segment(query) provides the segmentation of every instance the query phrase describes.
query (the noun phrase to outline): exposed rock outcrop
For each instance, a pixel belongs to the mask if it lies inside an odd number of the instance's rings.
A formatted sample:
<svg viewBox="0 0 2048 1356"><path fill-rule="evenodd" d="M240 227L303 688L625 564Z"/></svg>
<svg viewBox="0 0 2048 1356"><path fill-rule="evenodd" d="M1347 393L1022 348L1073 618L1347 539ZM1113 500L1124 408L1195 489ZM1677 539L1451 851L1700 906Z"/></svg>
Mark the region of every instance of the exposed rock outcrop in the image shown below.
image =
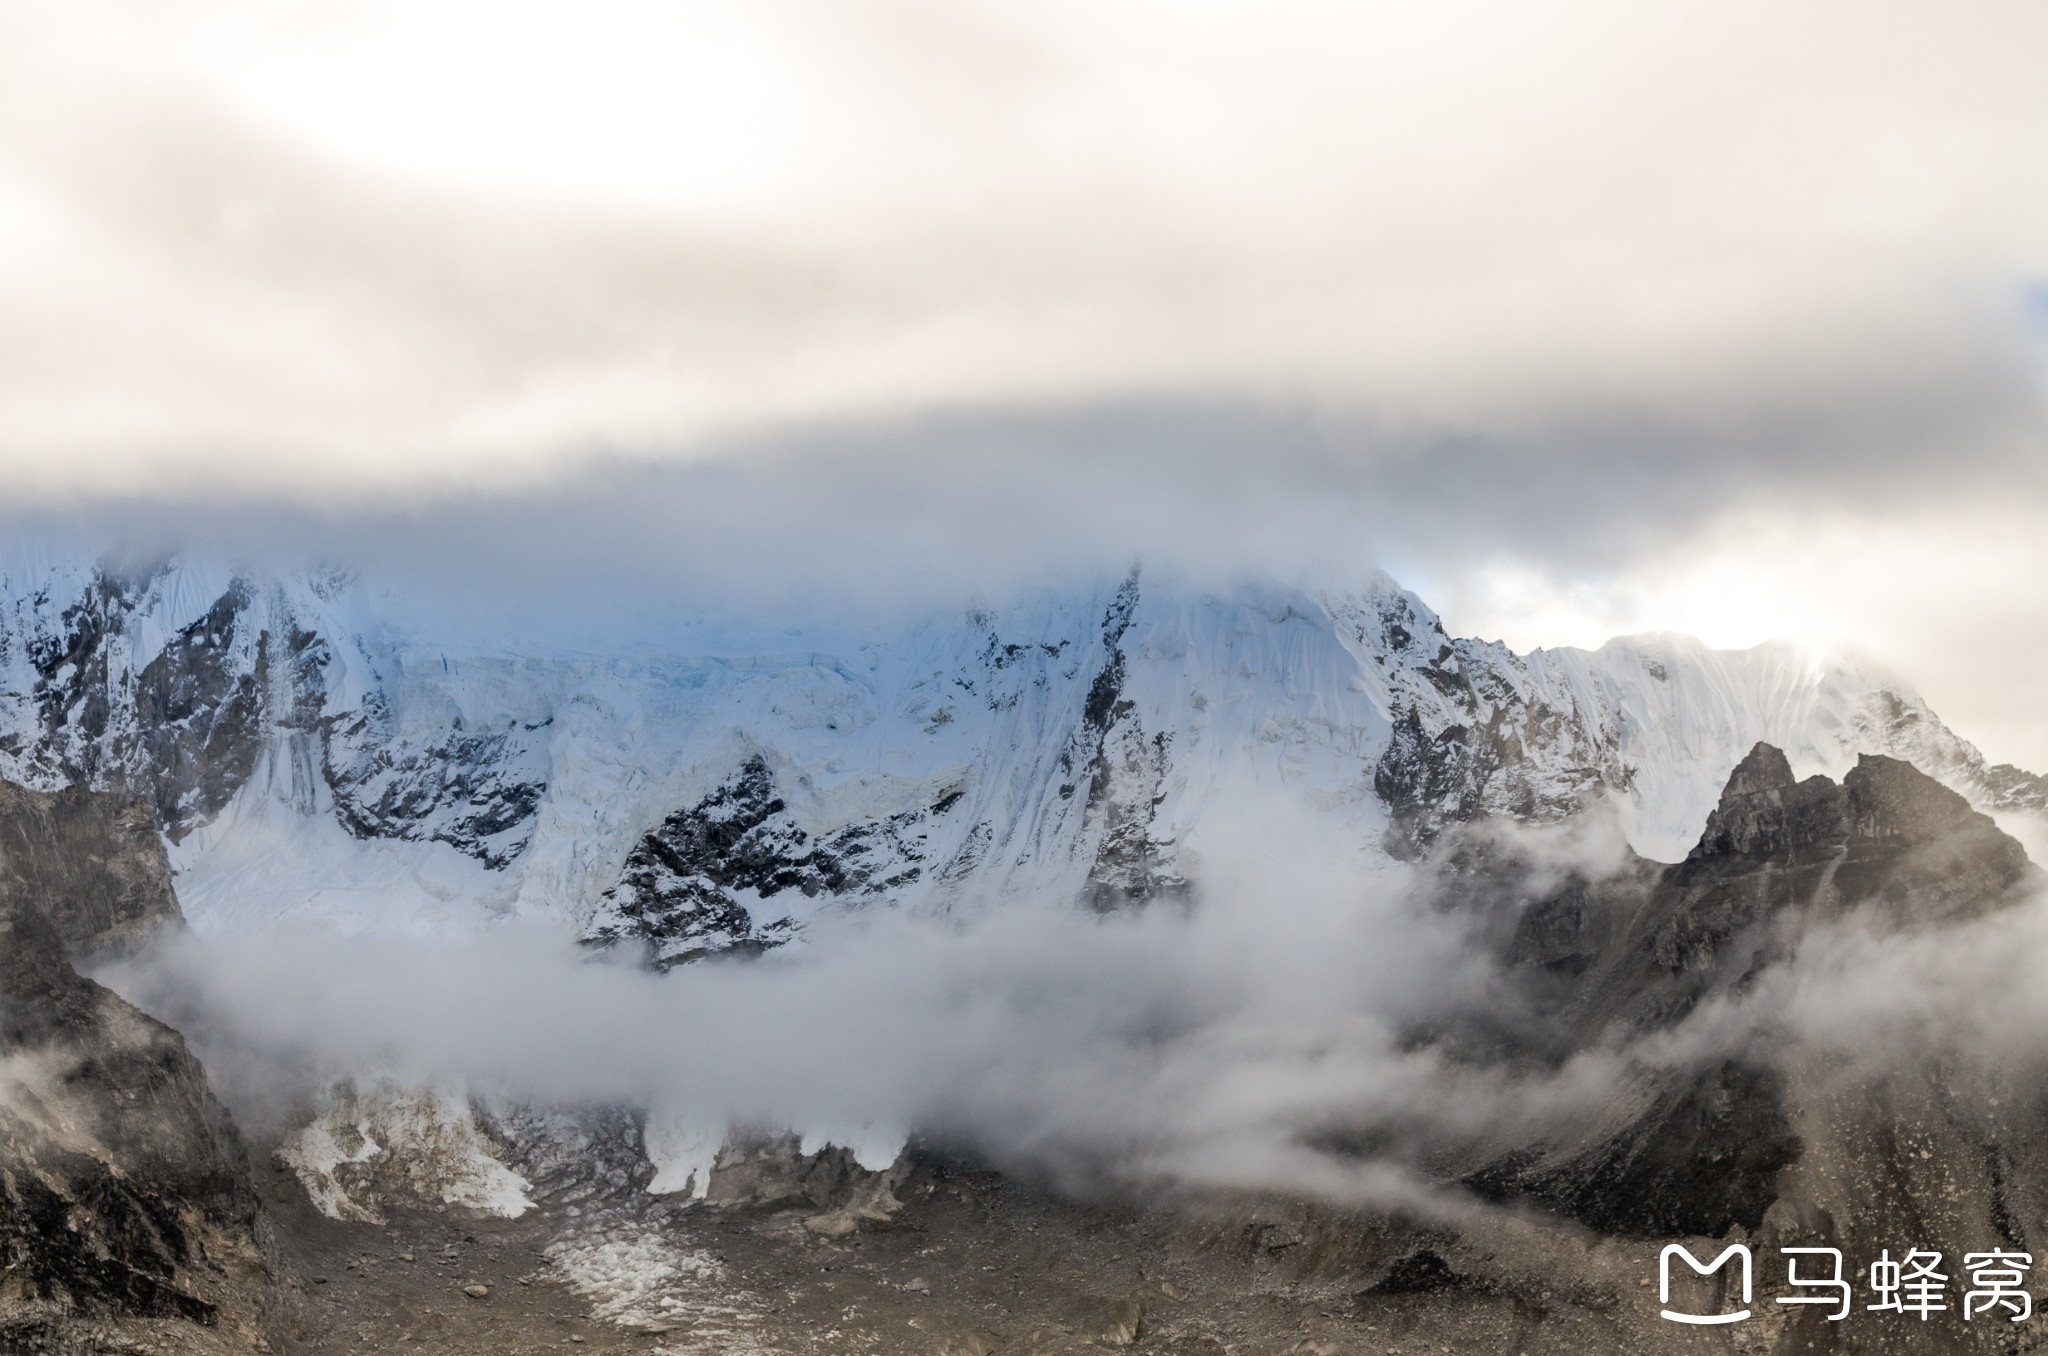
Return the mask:
<svg viewBox="0 0 2048 1356"><path fill-rule="evenodd" d="M33 910L51 925L64 952L81 959L130 954L164 932L183 930L183 920L172 889L163 847L150 812L137 801L76 788L45 795L0 781L0 895Z"/></svg>
<svg viewBox="0 0 2048 1356"><path fill-rule="evenodd" d="M1526 905L1504 955L1523 976L1537 1031L1495 1037L1510 1048L1556 1060L1615 1039L1673 1029L1709 1001L1739 995L1791 955L1810 927L1854 914L1888 931L1962 922L2011 905L2036 875L2019 846L1956 794L1899 760L1867 755L1839 784L1821 776L1795 781L1782 751L1760 744L1736 768L1698 846L1686 861L1650 875L1637 862L1598 882L1575 878ZM1608 1233L1720 1235L1732 1227L1759 1228L1779 1194L1779 1175L1802 1156L1805 1137L1790 1077L1782 1064L1753 1052L1633 1073L1615 1102L1535 1149L1520 1149L1469 1178L1489 1194L1533 1198Z"/></svg>
<svg viewBox="0 0 2048 1356"><path fill-rule="evenodd" d="M268 1282L259 1210L242 1141L180 1036L74 969L67 954L134 945L150 928L175 925L176 913L148 817L106 795L74 791L48 797L0 785L0 1129L0 1348L21 1350L167 1322L185 1350L251 1350L260 1342Z"/></svg>
<svg viewBox="0 0 2048 1356"><path fill-rule="evenodd" d="M844 1237L865 1224L886 1222L903 1208L895 1193L910 1174L910 1158L900 1153L894 1163L879 1169L864 1168L851 1150L828 1144L807 1155L797 1135L740 1132L730 1137L719 1151L709 1178L707 1198L713 1205L759 1209L800 1208L810 1212L804 1220L807 1230L828 1237Z"/></svg>
<svg viewBox="0 0 2048 1356"><path fill-rule="evenodd" d="M661 968L727 952L753 953L782 944L796 934L796 924L768 903L780 896L870 898L903 888L924 873L929 855L930 821L951 811L959 796L943 796L928 808L847 824L828 834L812 834L795 821L763 758L750 757L719 787L646 834L627 859L620 884L607 891L583 937L601 947L637 940Z"/></svg>
<svg viewBox="0 0 2048 1356"><path fill-rule="evenodd" d="M1500 984L1477 1010L1408 1034L1448 1064L1513 1082L1557 1078L1570 1092L1514 1120L1411 1144L1386 1133L1357 1146L1362 1154L1403 1158L1427 1175L1453 1178L1507 1209L1436 1218L1302 1206L1288 1225L1286 1277L1301 1286L1347 1277L1361 1321L1383 1333L1427 1333L1464 1351L2005 1351L2013 1333L1961 1320L1962 1253L2004 1248L2038 1255L2048 1234L2048 1180L2038 1170L2048 1117L2034 1056L1986 1049L1984 1009L1997 1001L1966 990L2002 939L2023 946L2042 876L2010 838L1953 791L1901 760L1867 755L1840 780L1794 778L1782 751L1763 745L1740 760L1695 851L1672 867L1586 849L1599 836L1567 841L1481 822L1442 833L1431 862L1438 902L1501 960ZM1756 1259L1750 1317L1708 1336L1659 1318L1659 1251L1674 1241L1704 1260L1741 1243ZM1941 1249L1948 1262L1951 1310L1925 1325L1866 1314L1870 1262L1912 1248ZM1782 1247L1841 1249L1857 1312L1838 1326L1821 1310L1791 1305ZM1677 1279L1674 1308L1706 1314L1739 1308L1726 1289ZM1915 961L1972 956L1960 978L1922 988ZM1901 966L1866 979L1858 966L1865 955ZM1857 1014L1838 1017L1816 995L1840 996Z"/></svg>
<svg viewBox="0 0 2048 1356"><path fill-rule="evenodd" d="M1158 823L1156 812L1166 797L1164 786L1171 767L1171 733L1162 729L1148 733L1134 701L1125 692L1128 660L1122 645L1139 598L1140 577L1134 570L1105 609L1099 638L1105 660L1090 684L1079 727L1062 756L1061 796L1071 795L1081 768L1085 768L1085 831L1096 843L1082 898L1102 912L1184 894L1188 886L1173 865L1174 840Z"/></svg>
<svg viewBox="0 0 2048 1356"><path fill-rule="evenodd" d="M398 717L389 688L398 666L378 636L359 636L334 625L330 612L355 586L346 573L318 570L292 584L165 562L138 564L61 564L37 579L0 579L0 772L43 790L73 785L124 792L144 804L166 838L175 843L214 819L249 783L267 755L283 752L317 770L321 785L299 790L357 836L443 842L493 867L502 867L524 850L545 782L534 755L540 723L498 720L490 729L466 728L460 716L419 729Z"/></svg>

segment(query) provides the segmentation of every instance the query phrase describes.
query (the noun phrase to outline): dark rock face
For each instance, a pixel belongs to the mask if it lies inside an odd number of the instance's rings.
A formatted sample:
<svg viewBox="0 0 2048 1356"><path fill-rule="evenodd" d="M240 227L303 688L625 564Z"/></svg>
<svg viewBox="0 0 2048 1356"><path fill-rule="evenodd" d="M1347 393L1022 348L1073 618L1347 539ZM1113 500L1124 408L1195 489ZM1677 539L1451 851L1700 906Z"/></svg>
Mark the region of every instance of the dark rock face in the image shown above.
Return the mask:
<svg viewBox="0 0 2048 1356"><path fill-rule="evenodd" d="M54 781L124 789L144 799L173 839L217 813L248 779L262 744L260 714L268 667L266 639L248 617L252 596L238 581L200 617L182 629L138 672L124 668L133 622L155 580L152 570L130 573L101 569L81 598L60 612L53 627L24 636L24 651L35 676L32 697L40 728L35 748L26 751L31 769Z"/></svg>
<svg viewBox="0 0 2048 1356"><path fill-rule="evenodd" d="M1967 832L1970 826L1984 822L1986 818L1974 811L1965 799L1902 761L1866 754L1845 778L1847 829L1850 836L1873 839L1896 838L1923 840L1954 832Z"/></svg>
<svg viewBox="0 0 2048 1356"><path fill-rule="evenodd" d="M62 610L53 627L25 635L19 641L34 675L31 696L38 726L33 747L8 751L27 756L36 772L86 780L98 772L102 756L99 740L107 731L114 694L110 694L106 644L121 633L136 590L132 581L102 570L81 598ZM52 606L47 589L33 600L42 608Z"/></svg>
<svg viewBox="0 0 2048 1356"><path fill-rule="evenodd" d="M0 926L0 994L7 1000L0 1049L34 1067L32 1075L9 1090L7 1171L0 1178L0 1248L11 1283L31 1299L213 1321L218 1306L203 1295L212 1288L199 1275L209 1230L253 1238L255 1206L239 1141L179 1038L70 969L63 959L55 931L30 908L18 908Z"/></svg>
<svg viewBox="0 0 2048 1356"><path fill-rule="evenodd" d="M1360 642L1394 655L1406 695L1397 690L1389 713L1393 727L1389 743L1371 769L1372 788L1389 809L1390 823L1382 845L1398 859L1419 859L1447 827L1494 815L1539 822L1555 821L1584 809L1600 789L1627 790L1633 775L1616 750L1594 739L1580 712L1559 709L1534 696L1517 679L1519 661L1501 647L1449 636L1437 619L1419 613L1405 594L1380 595L1369 611L1349 619ZM1575 749L1578 767L1544 769L1542 755ZM1440 713L1425 720L1424 705Z"/></svg>
<svg viewBox="0 0 2048 1356"><path fill-rule="evenodd" d="M0 799L0 1077L0 1345L45 1341L73 1318L174 1318L224 1330L229 1347L255 1341L266 1278L258 1207L241 1139L179 1035L72 969L65 946L101 951L137 940L137 923L176 919L158 849L134 850L147 816L104 795L77 791L48 798L5 785ZM140 879L148 862L158 867L154 883Z"/></svg>
<svg viewBox="0 0 2048 1356"><path fill-rule="evenodd" d="M1731 854L1755 857L1788 854L1817 845L1845 851L1851 840L1927 841L1949 834L1962 834L2017 870L2023 861L2012 856L2018 845L1990 838L1997 831L1961 797L1903 761L1865 754L1839 785L1818 775L1795 784L1783 753L1760 743L1736 768L1691 860Z"/></svg>
<svg viewBox="0 0 2048 1356"><path fill-rule="evenodd" d="M1602 1232L1630 1237L1719 1236L1734 1227L1757 1228L1776 1199L1780 1172L1798 1159L1802 1148L1786 1113L1781 1076L1773 1069L1726 1059L1694 1071L1653 1093L1647 1109L1621 1129L1562 1161L1540 1152L1514 1156L1468 1177L1467 1184L1491 1199L1530 1199Z"/></svg>
<svg viewBox="0 0 2048 1356"><path fill-rule="evenodd" d="M1412 707L1396 712L1390 744L1373 769L1373 789L1387 805L1392 819L1386 845L1396 858L1413 859L1437 836L1445 822L1465 822L1478 815L1483 787L1499 768L1503 751L1482 737L1476 741L1470 727L1454 723L1432 735L1425 730L1418 712Z"/></svg>
<svg viewBox="0 0 2048 1356"><path fill-rule="evenodd" d="M1450 692L1475 699L1474 723L1453 722L1430 734L1414 705L1396 709L1390 742L1372 769L1372 787L1388 807L1391 821L1383 844L1396 859L1411 860L1422 856L1445 827L1497 812L1532 821L1556 821L1585 808L1592 793L1603 784L1625 789L1629 782L1625 768L1610 770L1610 782L1588 769L1563 790L1540 788L1533 781L1526 740L1533 730L1549 741L1560 737L1567 723L1564 715L1538 703L1526 704L1504 686L1486 697L1504 704L1480 708L1478 693L1462 673Z"/></svg>
<svg viewBox="0 0 2048 1356"><path fill-rule="evenodd" d="M1705 1349L1660 1316L1658 1244L1676 1241L1704 1260L1739 1242L1755 1256L1753 1318L1728 1331L1742 1350L2015 1351L2027 1343L1961 1321L1962 1255L1999 1247L2038 1255L2048 1235L2048 1111L2036 1058L2004 1040L2003 1009L2027 1004L2029 976L1984 959L2012 947L2031 954L2042 875L1990 820L1909 763L1866 755L1841 781L1795 780L1778 750L1759 746L1737 767L1696 850L1675 866L1572 852L1573 843L1478 825L1445 831L1434 859L1439 905L1462 916L1503 965L1485 1015L1447 1020L1413 1038L1444 1058L1514 1078L1562 1073L1575 1090L1561 1106L1457 1144L1407 1150L1420 1165L1512 1207L1459 1230L1397 1221L1373 1241L1384 1214L1354 1223L1346 1234L1372 1242L1374 1286L1355 1297L1368 1322L1446 1334L1491 1308L1498 1321L1492 1340L1456 1349L1654 1352ZM1938 1249L1952 1265L1949 1321L1889 1326L1861 1309L1838 1328L1822 1310L1779 1311L1790 1290L1782 1248L1839 1248L1848 1278L1886 1250ZM1675 1309L1709 1315L1739 1307L1726 1274L1713 1281L1674 1277Z"/></svg>
<svg viewBox="0 0 2048 1356"><path fill-rule="evenodd" d="M1845 834L1845 800L1841 786L1822 776L1795 783L1786 755L1769 745L1759 744L1735 768L1691 858L1695 860L1732 854L1758 856L1786 853L1811 844L1839 839Z"/></svg>
<svg viewBox="0 0 2048 1356"><path fill-rule="evenodd" d="M486 731L464 731L458 718L453 728L422 740L405 740L382 692L373 691L351 704L330 701L329 678L337 657L329 639L294 626L286 634L291 696L290 709L272 714L282 728L296 732L313 747L338 820L355 837L442 842L496 870L507 865L530 845L535 812L546 789L545 761L541 751L545 722Z"/></svg>
<svg viewBox="0 0 2048 1356"><path fill-rule="evenodd" d="M148 770L148 788L157 817L174 840L218 813L249 778L263 744L263 695L268 687L269 635L258 631L253 640L253 663L244 668L237 653L247 643L249 592L239 581L198 620L186 627L138 674L134 698L139 764Z"/></svg>
<svg viewBox="0 0 2048 1356"><path fill-rule="evenodd" d="M152 816L136 801L76 788L43 795L0 781L0 897L29 901L52 928L64 953L82 958L130 953L164 931L181 930L184 922L171 888L168 867Z"/></svg>
<svg viewBox="0 0 2048 1356"><path fill-rule="evenodd" d="M529 755L528 740L541 726L469 736L456 732L425 746L407 747L364 737L372 723L369 715L359 715L331 731L326 772L339 820L356 838L443 842L497 870L507 865L530 845L534 816L546 787ZM350 743L356 756L348 762L332 761Z"/></svg>
<svg viewBox="0 0 2048 1356"><path fill-rule="evenodd" d="M811 835L794 821L765 761L757 756L746 761L718 788L644 836L626 862L621 882L609 891L584 940L603 946L635 939L651 947L655 963L664 967L725 952L754 952L780 944L794 935L794 925L784 916L760 923L742 896L758 905L790 890L805 896L873 897L913 881L926 867L928 821L953 809L957 797L944 797L927 810L854 823L826 836Z"/></svg>
<svg viewBox="0 0 2048 1356"><path fill-rule="evenodd" d="M1865 756L1840 785L1819 776L1796 782L1781 751L1759 744L1734 772L1698 846L1685 862L1658 871L1639 861L1600 881L1572 878L1522 907L1501 950L1526 1004L1526 1028L1484 1033L1486 1049L1555 1062L1617 1036L1670 1030L1713 998L1738 995L1789 957L1806 927L1856 914L1886 928L1919 928L1977 918L2015 902L2033 873L2020 848L1959 796L1897 759ZM1605 1232L1628 1236L1721 1235L1734 1226L1759 1229L1780 1194L1780 1181L1806 1151L1794 1092L1782 1070L1760 1057L1719 1057L1685 1067L1636 1071L1616 1104L1532 1149L1518 1149L1464 1177L1485 1196L1533 1200ZM1459 879L1460 907L1485 906L1470 874ZM1510 863L1485 864L1496 881Z"/></svg>
<svg viewBox="0 0 2048 1356"><path fill-rule="evenodd" d="M656 1174L646 1155L642 1117L625 1107L613 1106L584 1108L575 1118L555 1115L524 1105L493 1105L478 1100L470 1106L480 1125L511 1166L527 1180L533 1200L581 1204L622 1194L644 1192Z"/></svg>
<svg viewBox="0 0 2048 1356"><path fill-rule="evenodd" d="M1139 574L1133 570L1107 608L1100 629L1105 662L1092 681L1083 710L1081 726L1063 754L1062 767L1069 779L1080 765L1087 769L1086 822L1097 844L1082 897L1088 906L1104 911L1181 895L1188 885L1171 866L1172 841L1157 834L1153 814L1164 798L1163 786L1170 767L1170 737L1164 730L1147 736L1133 702L1126 697L1127 659L1121 646L1139 599ZM1061 791L1070 795L1074 783L1067 781Z"/></svg>
<svg viewBox="0 0 2048 1356"><path fill-rule="evenodd" d="M73 601L61 604L46 588L0 624L0 664L18 648L33 685L25 695L33 731L0 736L0 747L22 779L42 787L73 785L124 792L146 803L162 833L174 843L218 814L246 785L278 735L307 776L324 782L341 824L357 836L444 842L496 869L526 848L546 779L539 724L480 730L449 729L409 735L398 728L379 685L342 700L329 690L341 648L357 666L375 667L372 657L302 625L276 591L238 577L168 640L150 637L173 574L162 566L128 569L103 566L93 571Z"/></svg>

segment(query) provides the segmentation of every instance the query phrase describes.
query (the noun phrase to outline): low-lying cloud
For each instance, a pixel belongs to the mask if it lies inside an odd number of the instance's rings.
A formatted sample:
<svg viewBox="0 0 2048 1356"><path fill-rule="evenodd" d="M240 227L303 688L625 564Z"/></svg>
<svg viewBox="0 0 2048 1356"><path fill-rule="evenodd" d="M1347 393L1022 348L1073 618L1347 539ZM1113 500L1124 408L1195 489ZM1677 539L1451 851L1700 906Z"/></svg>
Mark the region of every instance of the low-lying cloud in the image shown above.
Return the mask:
<svg viewBox="0 0 2048 1356"><path fill-rule="evenodd" d="M1200 903L1105 917L1064 906L1012 900L942 918L871 912L820 923L805 942L749 961L698 963L664 975L578 950L562 932L520 926L449 940L345 938L289 932L178 940L150 960L101 977L184 1032L239 1116L273 1131L327 1081L350 1077L460 1086L487 1098L554 1103L619 1103L685 1114L698 1125L777 1124L824 1133L855 1127L936 1135L1074 1188L1166 1183L1293 1189L1380 1200L1401 1180L1418 1200L1427 1194L1404 1164L1435 1138L1489 1138L1600 1094L1601 1065L1515 1076L1461 1067L1410 1034L1461 1011L1498 1006L1500 994L1466 919L1420 906L1403 873L1367 870L1266 818L1242 864L1212 860ZM1375 1130L1404 1151L1369 1159L1316 1147L1333 1132Z"/></svg>
<svg viewBox="0 0 2048 1356"><path fill-rule="evenodd" d="M186 1034L236 1115L259 1132L283 1132L335 1080L460 1088L495 1104L622 1105L709 1126L786 1126L835 1143L921 1133L1074 1191L1174 1188L1281 1191L1450 1219L1483 1207L1446 1181L1523 1146L1574 1141L1619 1098L1729 1059L1853 1081L1930 1068L1970 1069L1956 1095L2048 1086L2039 1052L2048 1014L2034 979L2048 966L2048 908L2039 899L1934 928L1854 913L1782 938L1781 959L1667 1027L1580 1033L1568 1047L1541 1037L1543 1017L1500 953L1521 901L1642 867L1599 813L1552 828L1495 825L1488 839L1499 881L1365 862L1281 800L1238 805L1205 850L1192 901L1103 916L1048 899L980 900L943 917L875 910L823 915L802 942L749 960L703 962L658 975L628 955L585 952L560 929L525 923L448 939L353 937L285 930L177 940L100 977ZM1486 1033L1521 1032L1500 1050Z"/></svg>

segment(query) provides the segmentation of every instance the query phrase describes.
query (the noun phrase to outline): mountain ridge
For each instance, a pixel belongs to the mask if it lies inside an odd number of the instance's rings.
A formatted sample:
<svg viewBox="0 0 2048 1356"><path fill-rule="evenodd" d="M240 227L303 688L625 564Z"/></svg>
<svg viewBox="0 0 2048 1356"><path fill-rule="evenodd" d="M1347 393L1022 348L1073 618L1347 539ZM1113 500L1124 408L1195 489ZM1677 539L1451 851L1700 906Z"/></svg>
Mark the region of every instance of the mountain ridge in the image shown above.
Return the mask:
<svg viewBox="0 0 2048 1356"><path fill-rule="evenodd" d="M1596 650L1535 649L1451 636L1428 605L1381 573L1345 590L1254 578L1210 588L1148 570L934 615L870 638L796 633L770 653L713 635L688 654L444 646L346 569L269 571L176 558L136 570L59 556L0 582L0 775L46 791L71 784L131 791L151 807L170 849L187 915L202 932L308 918L347 930L473 928L511 915L563 918L593 940L649 945L658 960L780 941L817 909L885 903L927 908L1037 891L1114 908L1175 894L1221 804L1280 790L1305 802L1366 860L1421 855L1445 826L1488 814L1547 823L1613 798L1632 842L1648 856L1676 860L1691 846L1735 760L1760 739L1783 746L1805 770L1838 772L1862 751L1906 757L1982 808L2025 815L2048 803L2044 780L1985 759L1897 680L1855 660L1824 664L1786 644L1723 652L1672 635L1619 638ZM742 834L718 827L743 782L758 814ZM674 856L681 840L699 843L695 865Z"/></svg>

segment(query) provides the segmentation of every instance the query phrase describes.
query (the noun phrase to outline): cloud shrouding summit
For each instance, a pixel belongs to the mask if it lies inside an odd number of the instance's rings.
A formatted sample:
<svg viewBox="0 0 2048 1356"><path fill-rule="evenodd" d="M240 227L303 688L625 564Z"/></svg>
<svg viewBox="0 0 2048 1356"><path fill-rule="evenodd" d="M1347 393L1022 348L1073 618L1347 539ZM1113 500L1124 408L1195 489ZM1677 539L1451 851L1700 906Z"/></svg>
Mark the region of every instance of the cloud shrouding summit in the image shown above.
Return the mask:
<svg viewBox="0 0 2048 1356"><path fill-rule="evenodd" d="M2048 463L2042 380L2048 320L2048 12L2035 5L1553 5L879 0L478 5L465 0L0 4L0 530L78 509L123 548L240 545L340 508L368 516L313 533L345 559L409 534L449 558L471 537L514 540L536 570L606 555L640 578L644 539L688 538L700 592L738 563L750 588L801 597L856 574L869 594L943 575L973 583L1054 561L1195 558L1228 569L1297 555L1385 565L1464 629L1528 647L1668 628L1739 646L1777 635L1873 647L1994 756L2048 763L2029 676L2048 663Z"/></svg>
<svg viewBox="0 0 2048 1356"><path fill-rule="evenodd" d="M2025 289L2048 271L2048 91L2038 77L2048 18L2033 5L1644 5L1007 3L486 5L345 0L284 10L224 0L172 7L89 2L0 8L0 464L21 493L226 478L290 489L475 482L594 447L681 448L709 436L966 407L1054 407L1192 396L1363 413L1391 425L1510 437L1621 409L1657 428L1784 429L1863 405L1849 437L1906 429L1921 444L1997 442L2034 417Z"/></svg>

